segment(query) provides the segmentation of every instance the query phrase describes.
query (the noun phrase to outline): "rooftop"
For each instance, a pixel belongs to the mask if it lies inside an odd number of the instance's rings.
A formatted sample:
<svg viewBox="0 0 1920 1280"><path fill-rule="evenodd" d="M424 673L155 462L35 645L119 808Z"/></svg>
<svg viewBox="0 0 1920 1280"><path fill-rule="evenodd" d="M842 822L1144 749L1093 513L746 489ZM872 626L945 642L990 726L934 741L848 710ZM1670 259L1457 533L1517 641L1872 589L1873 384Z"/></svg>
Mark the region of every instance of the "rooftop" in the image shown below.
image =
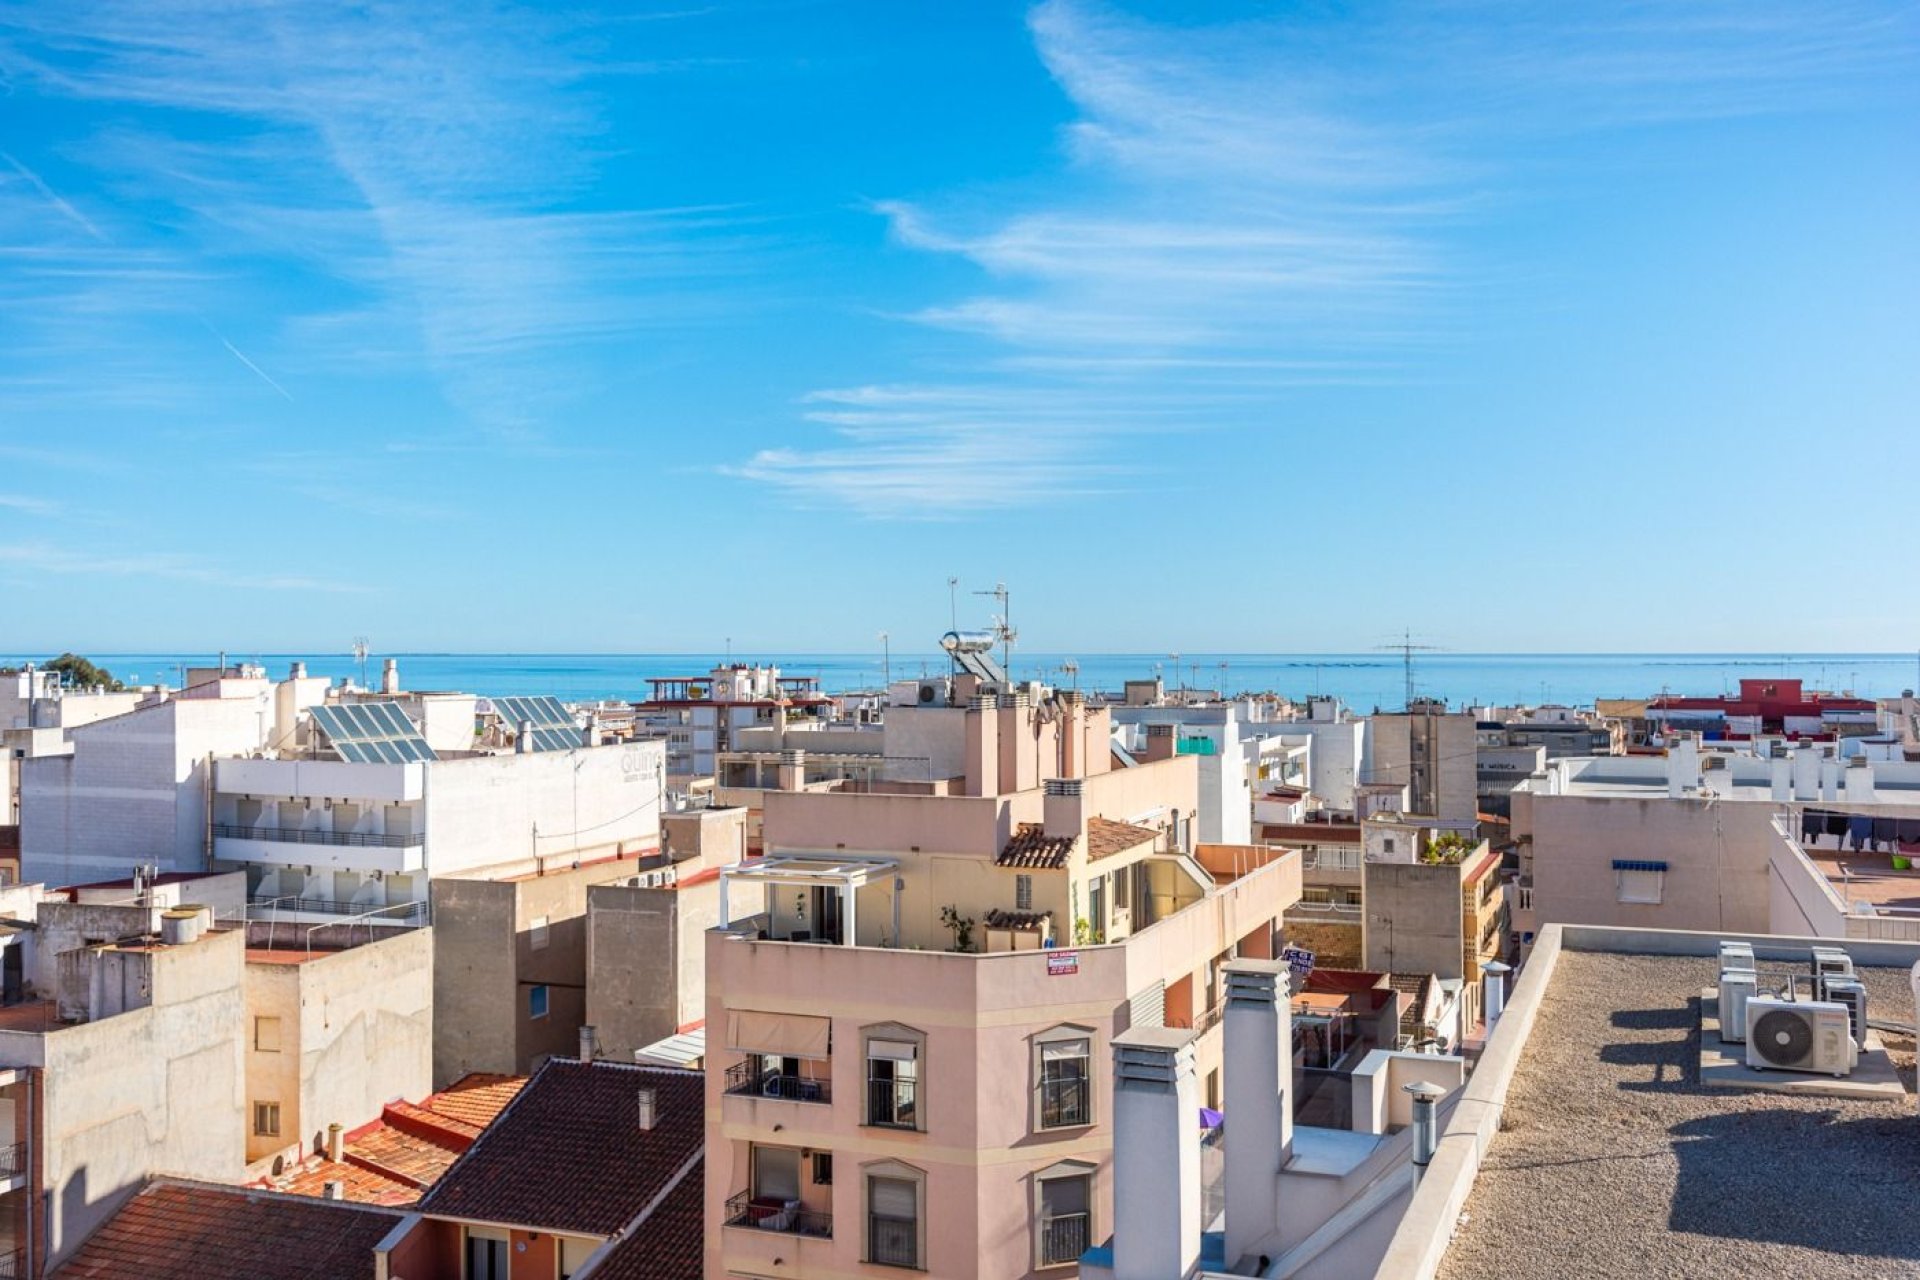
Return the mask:
<svg viewBox="0 0 1920 1280"><path fill-rule="evenodd" d="M1496 1275L1579 1277L1752 1275L1874 1277L1909 1271L1920 1254L1920 1165L1913 1160L1918 1126L1911 1097L1897 1104L1707 1088L1699 1085L1699 993L1718 977L1713 958L1561 950L1514 1072L1504 1111L1438 1274L1453 1280ZM1861 968L1871 1010L1905 1022L1914 1007L1904 969ZM1909 1090L1913 1085L1913 1039L1882 1035Z"/></svg>
<svg viewBox="0 0 1920 1280"><path fill-rule="evenodd" d="M587 1280L698 1280L704 1262L704 1185L702 1165L697 1162L616 1248L591 1272Z"/></svg>
<svg viewBox="0 0 1920 1280"><path fill-rule="evenodd" d="M1151 828L1094 816L1087 822L1088 860L1097 860L1133 849L1144 843L1157 842L1161 833Z"/></svg>
<svg viewBox="0 0 1920 1280"><path fill-rule="evenodd" d="M1023 823L996 857L995 864L1004 867L1043 869L1059 869L1065 866L1073 849L1074 841L1072 837L1046 835L1043 825L1036 823Z"/></svg>
<svg viewBox="0 0 1920 1280"><path fill-rule="evenodd" d="M471 1148L422 1199L420 1210L435 1216L612 1237L678 1177L703 1148L704 1080L699 1072L551 1058ZM640 1090L655 1090L655 1123L648 1131L638 1127Z"/></svg>
<svg viewBox="0 0 1920 1280"><path fill-rule="evenodd" d="M50 1274L57 1280L202 1280L206 1276L272 1277L276 1280L345 1280L375 1277L374 1249L404 1218L392 1210L185 1181L166 1180L149 1183L92 1235L69 1261Z"/></svg>

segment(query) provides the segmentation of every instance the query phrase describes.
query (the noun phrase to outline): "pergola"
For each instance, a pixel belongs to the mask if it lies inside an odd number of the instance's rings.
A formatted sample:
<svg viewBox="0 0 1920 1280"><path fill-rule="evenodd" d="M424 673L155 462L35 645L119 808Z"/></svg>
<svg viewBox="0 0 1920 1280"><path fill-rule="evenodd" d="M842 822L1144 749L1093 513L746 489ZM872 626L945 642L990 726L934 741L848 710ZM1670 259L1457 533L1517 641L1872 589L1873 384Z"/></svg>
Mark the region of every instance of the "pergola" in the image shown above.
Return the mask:
<svg viewBox="0 0 1920 1280"><path fill-rule="evenodd" d="M720 928L730 927L730 887L735 880L761 883L768 895L768 913L771 918L771 893L778 888L831 888L838 892L844 945L854 945L857 939L857 889L884 877L890 886L892 917L890 937L897 946L900 935L900 884L897 859L843 854L794 852L768 855L760 859L723 868L720 873Z"/></svg>

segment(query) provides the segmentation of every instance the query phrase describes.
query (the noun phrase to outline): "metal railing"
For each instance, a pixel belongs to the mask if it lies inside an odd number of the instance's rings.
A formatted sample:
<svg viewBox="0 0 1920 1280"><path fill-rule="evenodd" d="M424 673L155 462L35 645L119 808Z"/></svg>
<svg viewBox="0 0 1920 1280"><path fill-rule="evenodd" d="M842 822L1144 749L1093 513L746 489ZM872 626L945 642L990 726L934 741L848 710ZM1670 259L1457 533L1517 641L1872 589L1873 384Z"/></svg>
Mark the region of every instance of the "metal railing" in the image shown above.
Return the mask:
<svg viewBox="0 0 1920 1280"><path fill-rule="evenodd" d="M832 1238L832 1214L801 1208L789 1208L787 1204L754 1197L750 1191L742 1191L729 1198L725 1206L724 1225L819 1238Z"/></svg>
<svg viewBox="0 0 1920 1280"><path fill-rule="evenodd" d="M1089 1215L1085 1213L1056 1215L1041 1222L1040 1265L1045 1266L1060 1265L1077 1261L1086 1251L1089 1245Z"/></svg>
<svg viewBox="0 0 1920 1280"><path fill-rule="evenodd" d="M216 838L249 839L283 843L386 848L415 848L424 846L424 833L404 833L400 834L341 832L327 830L215 823L212 831Z"/></svg>
<svg viewBox="0 0 1920 1280"><path fill-rule="evenodd" d="M868 1082L868 1105L866 1122L869 1126L913 1129L917 1127L917 1080L870 1080Z"/></svg>
<svg viewBox="0 0 1920 1280"><path fill-rule="evenodd" d="M1041 1124L1043 1128L1083 1126L1092 1123L1089 1083L1084 1079L1053 1079L1042 1081L1040 1107Z"/></svg>
<svg viewBox="0 0 1920 1280"><path fill-rule="evenodd" d="M28 1275L25 1251L16 1249L10 1253L0 1255L0 1280L23 1280Z"/></svg>
<svg viewBox="0 0 1920 1280"><path fill-rule="evenodd" d="M396 923L424 923L429 904L419 901L413 901L381 906L326 899L291 896L251 899L248 904L250 920L269 920L275 912L298 912L357 917L382 916Z"/></svg>
<svg viewBox="0 0 1920 1280"><path fill-rule="evenodd" d="M751 1059L727 1068L724 1077L724 1092L733 1095L773 1098L791 1101L826 1103L831 1101L830 1083L824 1079L815 1079L786 1073Z"/></svg>
<svg viewBox="0 0 1920 1280"><path fill-rule="evenodd" d="M25 1143L18 1143L6 1146L0 1146L0 1177L15 1176L26 1172L26 1158L27 1148Z"/></svg>
<svg viewBox="0 0 1920 1280"><path fill-rule="evenodd" d="M918 1224L915 1218L868 1214L868 1263L916 1268L920 1266L918 1248Z"/></svg>

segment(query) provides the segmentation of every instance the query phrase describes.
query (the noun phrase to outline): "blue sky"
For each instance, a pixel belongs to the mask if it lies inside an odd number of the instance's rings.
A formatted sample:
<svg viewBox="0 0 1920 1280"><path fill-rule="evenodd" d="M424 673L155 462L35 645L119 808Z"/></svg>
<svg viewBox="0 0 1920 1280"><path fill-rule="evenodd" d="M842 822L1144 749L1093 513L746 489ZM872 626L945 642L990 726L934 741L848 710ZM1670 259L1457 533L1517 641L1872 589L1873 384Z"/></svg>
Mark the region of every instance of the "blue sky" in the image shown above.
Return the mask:
<svg viewBox="0 0 1920 1280"><path fill-rule="evenodd" d="M1908 503L1893 480L1920 466L1920 11L1905 3L1207 5L855 3L567 6L0 0L0 648L337 650L364 633L381 649L556 650L843 649L945 629L949 574L969 589L1007 581L1026 644L1042 650L1346 650L1413 630L1458 650L1895 650L1920 645Z"/></svg>

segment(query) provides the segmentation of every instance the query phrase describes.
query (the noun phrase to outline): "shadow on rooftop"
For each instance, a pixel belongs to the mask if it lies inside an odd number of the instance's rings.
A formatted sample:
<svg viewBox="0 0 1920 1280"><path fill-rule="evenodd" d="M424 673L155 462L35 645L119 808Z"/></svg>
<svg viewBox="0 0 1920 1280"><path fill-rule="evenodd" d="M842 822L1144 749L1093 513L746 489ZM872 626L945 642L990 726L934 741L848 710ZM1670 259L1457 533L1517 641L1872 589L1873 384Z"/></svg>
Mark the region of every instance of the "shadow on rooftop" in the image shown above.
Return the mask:
<svg viewBox="0 0 1920 1280"><path fill-rule="evenodd" d="M1920 1217L1912 1208L1920 1199L1920 1161L1916 1161L1916 1121L1909 1108L1888 1105L1882 1114L1842 1121L1840 1110L1787 1109L1732 1109L1671 1126L1679 1172L1668 1224L1672 1231L1795 1246L1835 1254L1920 1261Z"/></svg>

